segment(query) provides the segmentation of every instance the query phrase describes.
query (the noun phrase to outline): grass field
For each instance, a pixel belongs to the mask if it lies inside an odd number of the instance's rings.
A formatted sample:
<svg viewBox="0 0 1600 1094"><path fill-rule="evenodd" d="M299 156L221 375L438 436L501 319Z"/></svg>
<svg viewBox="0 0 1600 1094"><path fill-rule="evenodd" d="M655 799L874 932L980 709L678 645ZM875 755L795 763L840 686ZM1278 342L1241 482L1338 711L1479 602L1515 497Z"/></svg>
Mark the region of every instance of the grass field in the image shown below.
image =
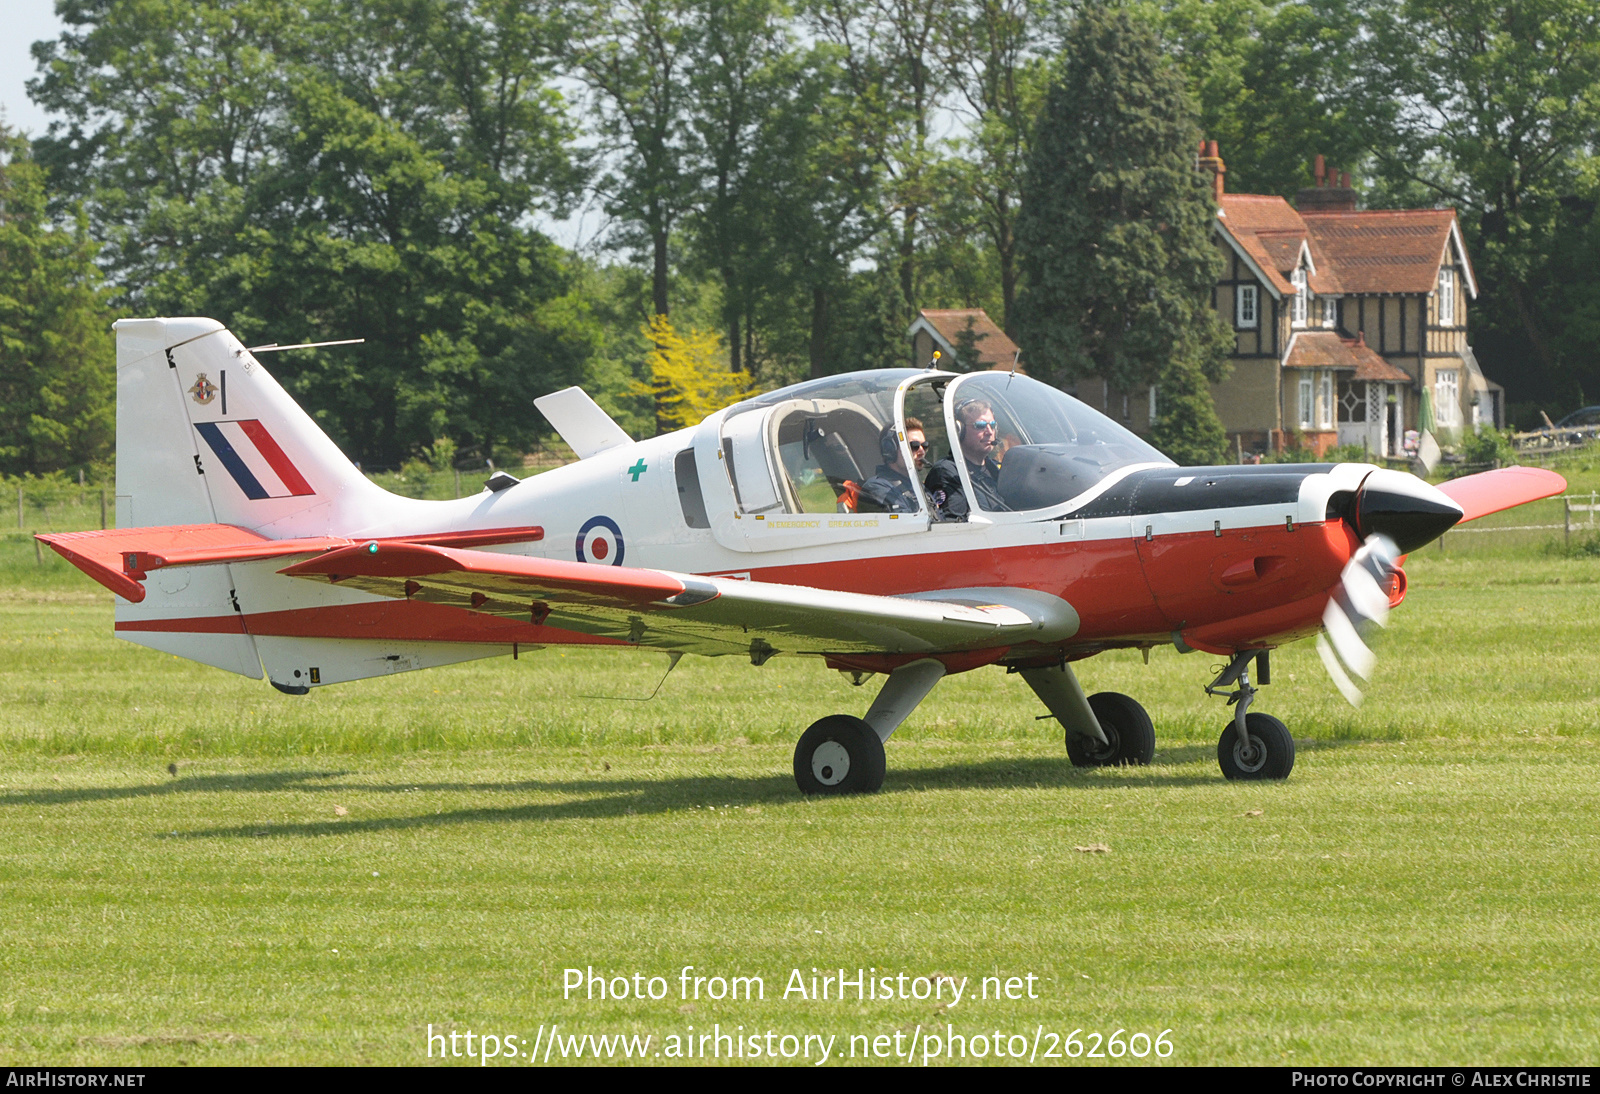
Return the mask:
<svg viewBox="0 0 1600 1094"><path fill-rule="evenodd" d="M1081 666L1087 687L1135 694L1157 721L1159 755L1148 769L1075 772L1029 689L990 669L947 679L891 742L885 792L869 798L802 800L787 769L797 732L822 713L863 710L873 693L814 663L686 659L649 704L584 697L648 695L666 662L660 655L553 651L317 691L303 698L111 639L109 595L12 535L0 547L0 1051L5 1063L427 1063L428 1032L489 1033L524 1054L559 1033L650 1035L647 1059L692 1032L833 1036L830 1062L859 1062L862 1051L954 1033L1044 1054L1054 1037L1167 1032L1171 1063L1596 1063L1600 1009L1600 846L1593 789L1600 780L1600 557L1530 545L1483 554L1427 549L1408 564L1412 592L1380 643L1381 666L1360 712L1340 700L1306 644L1281 651L1257 708L1282 716L1301 743L1296 772L1286 784L1227 784L1214 761L1225 708L1202 694L1207 655L1106 656ZM968 978L964 1000L835 1000L783 998L791 972L840 969ZM563 999L563 969L663 977L661 1001ZM765 1000L680 999L682 966L706 977L762 976ZM1036 999L977 999L982 978L1031 976Z"/></svg>

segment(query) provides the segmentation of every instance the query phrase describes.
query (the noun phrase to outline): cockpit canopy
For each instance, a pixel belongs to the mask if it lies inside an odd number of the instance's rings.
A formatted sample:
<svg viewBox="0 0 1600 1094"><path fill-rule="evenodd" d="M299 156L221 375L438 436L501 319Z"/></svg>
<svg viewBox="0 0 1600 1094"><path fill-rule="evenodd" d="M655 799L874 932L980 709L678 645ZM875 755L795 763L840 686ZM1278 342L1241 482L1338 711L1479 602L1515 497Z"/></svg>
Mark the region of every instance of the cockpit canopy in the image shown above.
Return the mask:
<svg viewBox="0 0 1600 1094"><path fill-rule="evenodd" d="M721 421L721 450L740 512L747 515L874 512L872 499L862 495L862 486L875 475L904 475L924 514L930 511L922 482L938 460L950 460L960 472L969 498L978 497L976 509L1017 512L1070 508L1070 502L1124 467L1172 462L1128 430L1061 391L1024 375L988 372L960 375L912 370L884 370L825 377L759 396L730 408ZM981 420L993 422L993 448L973 461L973 446L963 449L956 410L964 407L970 420L982 405L990 410ZM986 458L998 467L998 504L973 491L969 474ZM928 447L916 452L907 444L908 422L913 432L919 425Z"/></svg>

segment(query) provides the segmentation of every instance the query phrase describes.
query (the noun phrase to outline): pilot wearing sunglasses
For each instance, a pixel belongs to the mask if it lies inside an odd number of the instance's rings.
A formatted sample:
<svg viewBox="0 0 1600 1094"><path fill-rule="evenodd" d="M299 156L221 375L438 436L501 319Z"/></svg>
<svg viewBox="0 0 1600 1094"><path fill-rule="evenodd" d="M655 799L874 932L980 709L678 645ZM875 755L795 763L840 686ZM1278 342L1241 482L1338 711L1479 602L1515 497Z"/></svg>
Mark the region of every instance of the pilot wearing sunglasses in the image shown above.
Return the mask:
<svg viewBox="0 0 1600 1094"><path fill-rule="evenodd" d="M978 399L969 399L956 404L954 415L961 454L966 465L979 508L990 511L1006 511L1010 508L1003 502L998 488L999 466L993 457L997 436L997 422L991 405ZM924 484L931 500L939 507L941 520L965 521L969 516L972 506L965 493L954 457L939 461L929 473Z"/></svg>
<svg viewBox="0 0 1600 1094"><path fill-rule="evenodd" d="M858 512L916 512L921 506L911 474L906 469L903 454L895 428L891 425L880 435L880 449L884 462L878 466L875 474L862 487L858 504ZM927 449L924 427L918 418L908 417L905 423L906 444L911 450L916 472L923 468Z"/></svg>

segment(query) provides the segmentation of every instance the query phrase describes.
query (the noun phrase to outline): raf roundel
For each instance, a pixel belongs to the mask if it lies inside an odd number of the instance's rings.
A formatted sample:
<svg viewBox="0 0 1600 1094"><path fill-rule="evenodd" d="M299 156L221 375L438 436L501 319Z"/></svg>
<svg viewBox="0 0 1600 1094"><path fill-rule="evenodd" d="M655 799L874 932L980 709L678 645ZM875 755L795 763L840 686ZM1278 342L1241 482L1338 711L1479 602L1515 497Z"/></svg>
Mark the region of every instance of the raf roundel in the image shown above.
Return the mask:
<svg viewBox="0 0 1600 1094"><path fill-rule="evenodd" d="M576 538L576 559L580 562L618 566L622 565L624 554L624 541L619 525L610 518L602 515L593 517L583 524Z"/></svg>

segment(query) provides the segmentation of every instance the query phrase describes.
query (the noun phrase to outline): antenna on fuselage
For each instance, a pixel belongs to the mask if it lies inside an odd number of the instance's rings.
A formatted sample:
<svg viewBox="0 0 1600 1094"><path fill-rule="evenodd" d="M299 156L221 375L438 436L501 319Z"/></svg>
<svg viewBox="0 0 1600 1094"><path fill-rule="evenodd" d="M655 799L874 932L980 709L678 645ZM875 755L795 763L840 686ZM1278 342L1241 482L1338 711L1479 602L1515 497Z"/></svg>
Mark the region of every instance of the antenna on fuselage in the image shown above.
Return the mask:
<svg viewBox="0 0 1600 1094"><path fill-rule="evenodd" d="M364 338L339 340L289 345L281 345L273 343L252 347L247 347L245 351L253 354L335 346L361 344L365 342Z"/></svg>

